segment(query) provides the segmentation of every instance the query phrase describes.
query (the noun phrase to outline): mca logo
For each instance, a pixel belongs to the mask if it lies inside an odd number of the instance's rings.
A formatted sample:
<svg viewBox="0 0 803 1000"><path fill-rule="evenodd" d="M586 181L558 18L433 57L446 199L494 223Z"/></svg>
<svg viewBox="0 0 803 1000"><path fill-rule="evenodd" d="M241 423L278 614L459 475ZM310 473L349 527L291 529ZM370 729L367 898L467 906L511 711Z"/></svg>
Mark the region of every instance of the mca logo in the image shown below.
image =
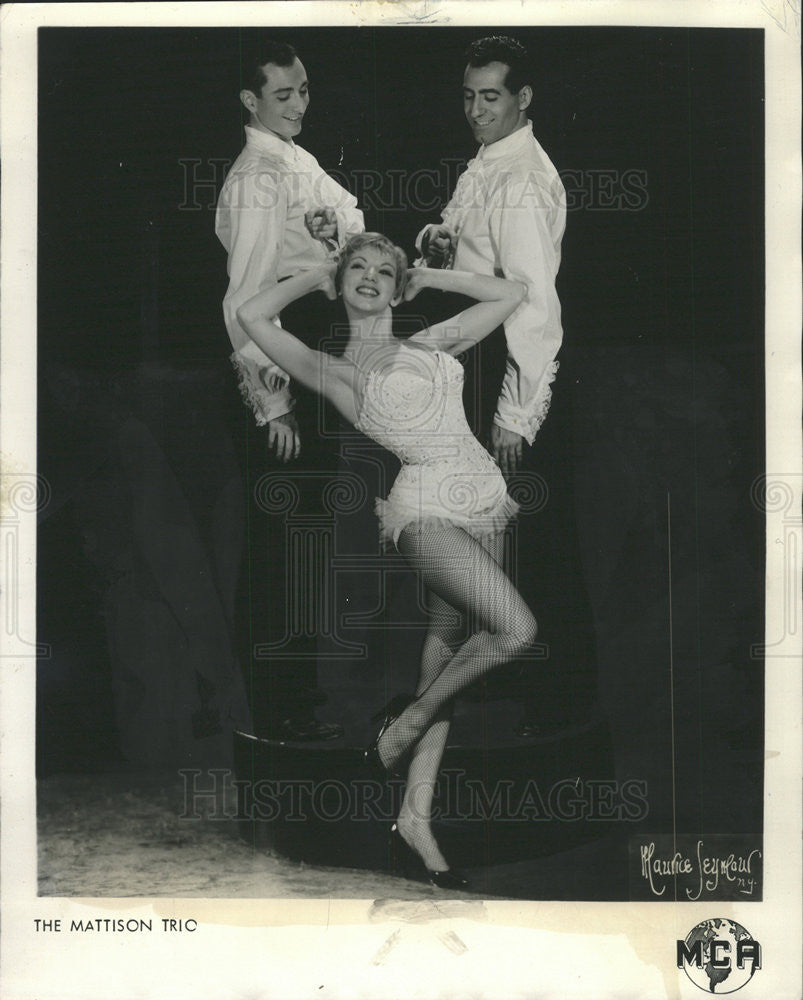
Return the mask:
<svg viewBox="0 0 803 1000"><path fill-rule="evenodd" d="M756 970L761 969L761 946L742 925L725 918L713 918L701 922L692 929L684 940L677 940L677 968L683 968L690 980L702 990L719 995L736 992L749 982Z"/></svg>

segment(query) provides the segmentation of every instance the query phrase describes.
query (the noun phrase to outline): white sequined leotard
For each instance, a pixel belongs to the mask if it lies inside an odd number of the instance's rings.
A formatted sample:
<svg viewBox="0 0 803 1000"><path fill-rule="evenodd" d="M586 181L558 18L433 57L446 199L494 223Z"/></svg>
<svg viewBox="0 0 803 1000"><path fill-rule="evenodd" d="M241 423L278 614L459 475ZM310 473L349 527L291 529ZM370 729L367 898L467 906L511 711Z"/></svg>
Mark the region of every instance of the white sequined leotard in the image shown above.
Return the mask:
<svg viewBox="0 0 803 1000"><path fill-rule="evenodd" d="M454 523L477 537L501 532L519 508L508 494L505 481L496 463L471 432L462 403L463 366L449 353L401 344L390 366L368 372L360 415L355 427L399 457L403 465L386 500L377 499L376 508L383 543L397 543L402 529L412 522Z"/></svg>

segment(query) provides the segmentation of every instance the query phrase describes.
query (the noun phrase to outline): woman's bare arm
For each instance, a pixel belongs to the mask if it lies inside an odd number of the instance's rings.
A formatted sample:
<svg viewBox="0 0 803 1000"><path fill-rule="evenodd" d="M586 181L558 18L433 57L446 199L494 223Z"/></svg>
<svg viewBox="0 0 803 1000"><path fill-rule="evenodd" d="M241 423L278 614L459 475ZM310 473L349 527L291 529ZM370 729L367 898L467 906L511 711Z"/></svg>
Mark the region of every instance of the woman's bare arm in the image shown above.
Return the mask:
<svg viewBox="0 0 803 1000"><path fill-rule="evenodd" d="M237 310L237 319L248 335L268 357L304 386L318 392L322 392L321 378L323 357L320 352L310 349L297 338L273 321L283 308L306 294L322 287L331 272L331 265L302 272L298 275L272 286L246 301Z"/></svg>
<svg viewBox="0 0 803 1000"><path fill-rule="evenodd" d="M336 265L328 263L299 274L261 292L243 304L237 311L237 319L248 335L266 355L303 386L327 397L352 424L357 418L353 392L343 379L334 375L332 367L334 360L330 355L309 348L295 336L272 320L290 303L315 290L321 290L331 298L336 297L332 280Z"/></svg>
<svg viewBox="0 0 803 1000"><path fill-rule="evenodd" d="M488 335L508 318L525 298L527 288L520 282L466 272L424 268L411 269L404 299L411 299L421 288L428 287L465 295L480 301L448 320L434 325L410 338L451 353L459 353L474 345Z"/></svg>

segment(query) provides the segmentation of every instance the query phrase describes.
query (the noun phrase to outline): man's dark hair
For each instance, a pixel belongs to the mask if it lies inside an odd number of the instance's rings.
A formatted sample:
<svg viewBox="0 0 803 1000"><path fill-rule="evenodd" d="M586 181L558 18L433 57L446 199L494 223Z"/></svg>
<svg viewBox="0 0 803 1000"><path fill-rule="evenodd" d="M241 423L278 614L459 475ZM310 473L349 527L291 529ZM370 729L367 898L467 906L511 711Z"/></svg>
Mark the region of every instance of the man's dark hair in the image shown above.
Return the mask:
<svg viewBox="0 0 803 1000"><path fill-rule="evenodd" d="M492 62L501 62L509 67L504 81L506 88L515 95L525 85L529 83L528 53L522 44L509 36L488 36L472 42L465 54L470 67L483 67Z"/></svg>
<svg viewBox="0 0 803 1000"><path fill-rule="evenodd" d="M269 63L281 67L290 67L298 56L293 46L287 43L272 41L267 41L261 46L257 55L244 67L243 88L251 91L257 98L261 98L262 90L267 80L263 67Z"/></svg>

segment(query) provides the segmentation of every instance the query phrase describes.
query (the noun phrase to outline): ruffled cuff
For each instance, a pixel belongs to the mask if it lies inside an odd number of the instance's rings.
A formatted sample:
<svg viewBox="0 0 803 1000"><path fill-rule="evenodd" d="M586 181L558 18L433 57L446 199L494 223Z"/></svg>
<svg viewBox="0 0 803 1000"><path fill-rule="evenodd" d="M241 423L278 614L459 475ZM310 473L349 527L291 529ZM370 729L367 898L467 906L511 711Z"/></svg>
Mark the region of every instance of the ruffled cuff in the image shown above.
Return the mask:
<svg viewBox="0 0 803 1000"><path fill-rule="evenodd" d="M253 412L257 426L263 426L272 420L289 412L294 408L295 404L289 389L289 378L279 370L261 367L252 359L236 351L230 358L238 380L238 385L244 402Z"/></svg>
<svg viewBox="0 0 803 1000"><path fill-rule="evenodd" d="M430 228L432 224L427 224L417 235L415 243L415 247L419 255L412 264L413 268L427 267L425 253L424 238L427 232Z"/></svg>
<svg viewBox="0 0 803 1000"><path fill-rule="evenodd" d="M364 225L361 212L355 212L355 210L335 209L337 224L337 236L327 248L332 256L340 250L351 237L363 231Z"/></svg>
<svg viewBox="0 0 803 1000"><path fill-rule="evenodd" d="M537 395L527 408L514 406L506 399L500 398L494 420L495 424L523 437L529 445L533 444L535 438L549 411L552 395L551 385L554 381L559 367L559 361L551 361L540 384Z"/></svg>

